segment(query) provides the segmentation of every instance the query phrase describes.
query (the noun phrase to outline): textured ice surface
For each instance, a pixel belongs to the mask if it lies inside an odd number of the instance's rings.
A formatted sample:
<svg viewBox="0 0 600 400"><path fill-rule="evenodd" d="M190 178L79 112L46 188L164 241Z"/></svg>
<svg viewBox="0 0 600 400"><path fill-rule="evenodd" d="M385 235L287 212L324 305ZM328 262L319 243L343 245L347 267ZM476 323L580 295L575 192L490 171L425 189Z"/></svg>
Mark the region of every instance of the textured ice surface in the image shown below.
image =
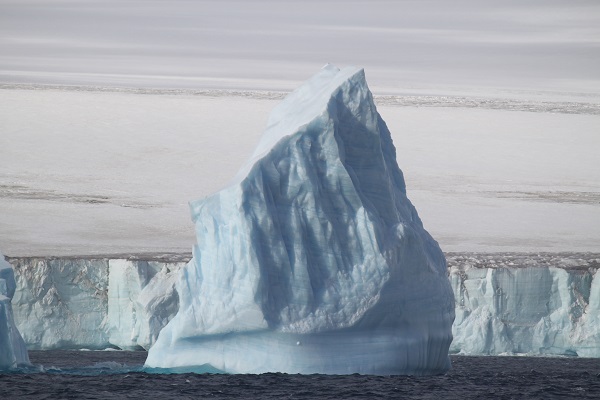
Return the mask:
<svg viewBox="0 0 600 400"><path fill-rule="evenodd" d="M108 329L110 343L122 349L150 348L157 338L160 331L176 313L178 309L178 295L174 288L176 274L172 272L179 270L180 264L169 265L163 262L116 260L109 260Z"/></svg>
<svg viewBox="0 0 600 400"><path fill-rule="evenodd" d="M597 272L600 267L600 253L447 253L447 259L456 301L456 319L452 329L454 338L450 351L473 355L523 354L546 355L577 355L583 357L600 357L600 276ZM34 258L8 259L15 267L16 289L12 304L15 322L30 349L84 348L101 349L111 346L149 349L160 331L178 311L178 297L174 283L177 272L184 264L180 258L175 259L157 259L146 261L118 259L103 260L83 259L48 259ZM109 285L106 268L113 280L120 276L123 280L116 285ZM153 274L152 278L141 288L139 277ZM73 323L86 315L88 328ZM50 284L61 276L66 277L62 285ZM97 275L91 274L90 266L99 271ZM94 284L81 284L99 278ZM79 291L79 296L67 295ZM109 318L109 300L112 305Z"/></svg>
<svg viewBox="0 0 600 400"><path fill-rule="evenodd" d="M86 347L97 349L106 347L108 338L104 329L106 314L108 267L106 260L50 259L15 259L11 260L15 268L17 281L17 290L13 299L13 305L18 326L29 349L74 348Z"/></svg>
<svg viewBox="0 0 600 400"><path fill-rule="evenodd" d="M600 260L597 256L534 255L529 254L501 256L461 255L449 256L451 280L456 300L456 318L453 328L454 339L450 351L473 355L488 354L521 353L541 355L577 355L587 357L600 357Z"/></svg>
<svg viewBox="0 0 600 400"><path fill-rule="evenodd" d="M25 344L15 324L11 300L15 294L16 284L12 267L0 252L0 370L14 368L22 365L29 364L29 360Z"/></svg>
<svg viewBox="0 0 600 400"><path fill-rule="evenodd" d="M15 258L10 260L15 269L16 289L12 303L16 323L29 349L103 349L109 347L128 349L150 348L161 330L178 310L178 296L174 289L174 275L185 263L150 260L102 259L68 258L61 259L47 258Z"/></svg>
<svg viewBox="0 0 600 400"><path fill-rule="evenodd" d="M449 366L448 354L454 310L444 257L437 243L425 231L414 207L406 197L404 179L396 161L396 153L389 131L376 110L362 70L351 68L341 70L329 65L286 98L272 113L265 132L253 155L228 188L190 205L198 239L190 262L183 270L177 287L181 305L175 318L164 328L148 355L147 366L168 368L209 364L220 370L237 373L254 373L272 371L295 373L398 373L423 374L444 372Z"/></svg>

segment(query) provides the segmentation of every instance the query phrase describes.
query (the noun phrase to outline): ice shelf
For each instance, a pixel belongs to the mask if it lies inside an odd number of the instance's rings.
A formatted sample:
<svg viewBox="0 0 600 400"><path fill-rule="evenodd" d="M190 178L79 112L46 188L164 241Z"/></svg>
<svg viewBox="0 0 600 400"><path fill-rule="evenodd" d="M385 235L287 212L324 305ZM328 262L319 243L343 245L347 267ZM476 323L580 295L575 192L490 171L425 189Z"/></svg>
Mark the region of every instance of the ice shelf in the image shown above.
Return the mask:
<svg viewBox="0 0 600 400"><path fill-rule="evenodd" d="M600 254L516 254L498 255L454 254L448 256L451 280L456 302L456 319L453 326L454 340L451 346L451 352L474 355L522 354L535 355L565 355L589 357L600 357L600 266Z"/></svg>
<svg viewBox="0 0 600 400"><path fill-rule="evenodd" d="M447 253L448 269L455 296L456 316L452 331L454 339L449 352L470 355L510 355L514 354L600 357L600 278L600 253ZM161 260L145 255L132 258L7 258L14 267L16 287L12 302L14 321L29 349L103 349L109 347L128 349L150 348L160 331L178 311L178 297L174 283L178 272L185 264L186 255ZM109 285L109 280L122 279L119 284Z"/></svg>

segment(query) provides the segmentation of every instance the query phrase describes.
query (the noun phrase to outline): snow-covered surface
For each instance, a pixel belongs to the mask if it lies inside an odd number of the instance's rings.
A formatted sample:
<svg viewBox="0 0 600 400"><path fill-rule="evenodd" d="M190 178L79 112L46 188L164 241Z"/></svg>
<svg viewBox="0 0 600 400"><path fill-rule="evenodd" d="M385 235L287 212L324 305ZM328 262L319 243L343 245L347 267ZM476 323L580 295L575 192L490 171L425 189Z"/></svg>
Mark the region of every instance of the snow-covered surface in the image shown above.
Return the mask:
<svg viewBox="0 0 600 400"><path fill-rule="evenodd" d="M548 113L535 113L477 109L442 109L428 110L409 108L396 111L397 119L385 117L391 129L400 129L402 133L396 141L403 144L398 147L398 158L407 179L408 190L426 225L440 243L444 251L517 252L573 252L598 251L600 240L600 209L600 170L595 150L600 147L600 117L591 115L571 115ZM392 111L383 107L382 114Z"/></svg>
<svg viewBox="0 0 600 400"><path fill-rule="evenodd" d="M269 113L283 95L297 85L325 63L364 65L380 111L392 132L411 197L429 229L446 251L596 251L600 238L600 176L595 149L600 148L600 52L600 3L593 1L570 2L533 0L489 2L475 0L445 1L355 1L341 7L338 1L307 2L298 0L237 2L223 1L44 1L1 1L0 5L0 246L10 256L48 256L188 251L195 234L187 214L187 201L212 194L231 180L256 147Z"/></svg>
<svg viewBox="0 0 600 400"><path fill-rule="evenodd" d="M12 258L11 262L16 272L16 288L12 303L16 323L29 349L103 349L116 346L122 349L150 348L161 330L177 311L179 298L174 290L174 277L184 263L175 261L78 258Z"/></svg>
<svg viewBox="0 0 600 400"><path fill-rule="evenodd" d="M29 359L27 349L16 325L11 302L16 290L16 284L12 267L5 259L3 254L0 252L0 370L10 369L29 364Z"/></svg>
<svg viewBox="0 0 600 400"><path fill-rule="evenodd" d="M576 355L586 357L600 357L600 254L556 255L537 255L527 254L499 256L495 255L458 254L449 256L450 276L456 301L456 318L453 328L454 339L451 348L452 352L476 355L518 354L540 355Z"/></svg>
<svg viewBox="0 0 600 400"><path fill-rule="evenodd" d="M450 367L448 355L454 311L453 297L448 280L445 259L437 243L424 229L416 211L406 196L404 179L396 161L395 149L388 129L377 112L362 70L350 66L341 70L328 64L275 108L253 156L227 188L190 204L197 236L192 259L182 271L177 285L180 301L179 312L161 332L146 361L146 366L162 368L198 367L207 364L219 370L236 373L284 372L289 373L311 373L430 374L443 372Z"/></svg>
<svg viewBox="0 0 600 400"><path fill-rule="evenodd" d="M157 252L188 252L194 237L187 201L214 193L230 181L252 153L276 100L265 99L256 92L238 94L220 91L219 96L182 94L110 92L44 89L36 90L0 89L0 156L3 161L0 178L0 242L8 256L78 255ZM390 129L411 198L429 229L445 251L597 251L600 237L600 183L596 149L600 148L600 115L526 111L539 101L514 110L447 106L449 100L438 98L437 106L386 101L378 109Z"/></svg>

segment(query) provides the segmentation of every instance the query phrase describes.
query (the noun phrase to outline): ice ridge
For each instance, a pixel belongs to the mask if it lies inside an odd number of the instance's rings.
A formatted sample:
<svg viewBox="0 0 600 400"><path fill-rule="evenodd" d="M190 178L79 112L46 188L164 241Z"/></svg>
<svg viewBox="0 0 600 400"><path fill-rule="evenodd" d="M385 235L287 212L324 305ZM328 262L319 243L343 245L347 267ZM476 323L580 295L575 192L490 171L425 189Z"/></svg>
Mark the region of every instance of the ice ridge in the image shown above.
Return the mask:
<svg viewBox="0 0 600 400"><path fill-rule="evenodd" d="M190 204L197 237L192 260L182 269L177 286L180 301L178 313L161 332L146 361L147 367L172 368L209 364L222 371L237 373L283 372L302 373L434 374L449 369L448 349L452 339L451 328L454 317L454 298L447 276L445 259L437 243L425 230L406 193L403 175L397 164L395 149L388 129L377 112L362 69L326 66L274 109L265 132L254 154L229 186L214 195Z"/></svg>

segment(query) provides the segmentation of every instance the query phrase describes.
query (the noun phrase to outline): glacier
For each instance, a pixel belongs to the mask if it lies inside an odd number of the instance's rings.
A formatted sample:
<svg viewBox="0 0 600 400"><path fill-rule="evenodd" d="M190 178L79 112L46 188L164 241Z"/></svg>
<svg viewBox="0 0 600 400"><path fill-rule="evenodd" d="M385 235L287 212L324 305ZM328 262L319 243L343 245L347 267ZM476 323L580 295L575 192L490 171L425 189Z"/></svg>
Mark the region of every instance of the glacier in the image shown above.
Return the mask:
<svg viewBox="0 0 600 400"><path fill-rule="evenodd" d="M329 64L275 107L255 152L226 189L190 204L197 237L192 260L182 269L177 285L179 311L163 330L149 352L146 366L155 368L212 367L229 373L255 373L270 372L348 374L441 374L451 366L448 355L454 311L454 299L447 275L445 258L436 241L427 233L406 194L404 178L396 162L396 153L389 131L376 109L362 69L352 68L339 69Z"/></svg>
<svg viewBox="0 0 600 400"><path fill-rule="evenodd" d="M16 368L20 366L25 366L30 364L26 346L15 323L11 301L14 295L16 288L16 283L12 266L6 261L4 255L0 252L0 370L4 370Z"/></svg>

